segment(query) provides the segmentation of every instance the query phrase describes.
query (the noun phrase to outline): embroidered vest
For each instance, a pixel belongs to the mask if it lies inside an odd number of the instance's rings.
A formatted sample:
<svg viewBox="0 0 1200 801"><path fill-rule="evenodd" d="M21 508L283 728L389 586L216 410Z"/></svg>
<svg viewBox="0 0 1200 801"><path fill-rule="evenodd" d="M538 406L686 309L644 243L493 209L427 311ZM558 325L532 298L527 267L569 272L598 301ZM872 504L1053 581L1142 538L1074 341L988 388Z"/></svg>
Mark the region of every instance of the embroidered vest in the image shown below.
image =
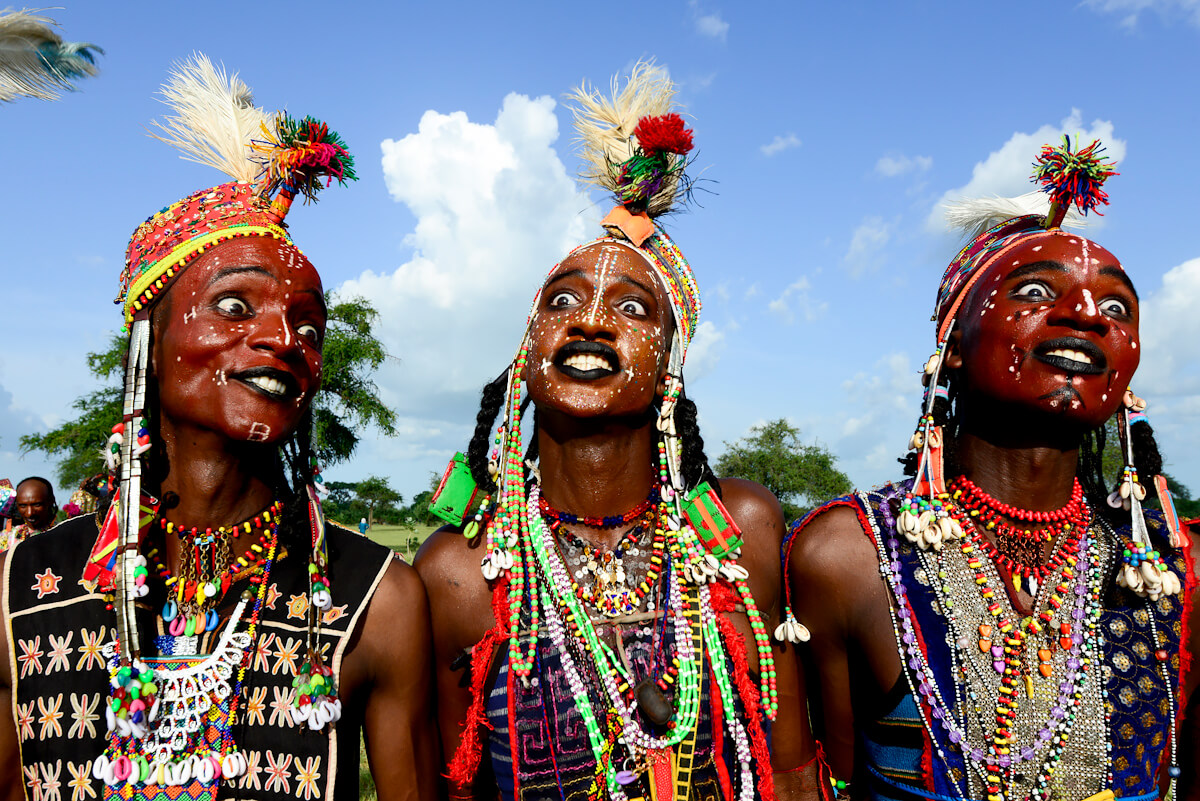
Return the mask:
<svg viewBox="0 0 1200 801"><path fill-rule="evenodd" d="M89 516L74 519L10 549L4 572L4 620L8 628L15 717L27 797L41 801L77 801L103 797L103 782L92 777L92 761L104 751L107 740L104 706L109 696L109 675L100 649L115 636L116 618L101 596L81 584L82 568L97 534L95 519ZM358 773L337 774L338 748L359 752L358 732L313 732L302 723L298 728L290 715L293 672L304 653L308 583L306 555L302 549L277 560L271 570L257 635L252 645L233 735L248 761L247 771L233 783L223 783L218 796L245 799L326 799L357 796ZM324 613L318 636L324 659L338 676L350 637L394 554L388 549L336 526L327 527L333 606ZM159 608L138 608L141 631L153 632ZM235 598L242 588L235 583L228 592ZM154 636L143 633L143 649Z"/></svg>

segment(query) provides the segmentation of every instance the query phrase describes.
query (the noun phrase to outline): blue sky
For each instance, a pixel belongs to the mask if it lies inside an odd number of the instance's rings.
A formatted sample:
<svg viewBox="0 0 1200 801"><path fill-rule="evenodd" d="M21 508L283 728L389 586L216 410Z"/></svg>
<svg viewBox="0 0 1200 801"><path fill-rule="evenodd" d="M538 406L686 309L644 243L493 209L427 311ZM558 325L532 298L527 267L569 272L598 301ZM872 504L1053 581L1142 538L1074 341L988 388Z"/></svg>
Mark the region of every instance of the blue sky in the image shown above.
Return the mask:
<svg viewBox="0 0 1200 801"><path fill-rule="evenodd" d="M406 497L420 491L470 435L480 386L510 360L540 276L573 244L593 235L607 204L572 183L578 165L563 95L584 80L600 84L647 56L668 67L696 131L695 171L708 181L696 207L668 223L699 278L705 306L686 372L711 457L758 422L785 416L838 455L841 467L863 487L893 477L918 411L919 369L933 348L930 310L942 271L959 246L937 211L946 196L1028 192L1029 166L1039 145L1064 133L1102 136L1120 162L1105 215L1088 233L1121 258L1142 293L1144 353L1134 388L1145 397L1171 472L1200 495L1200 248L1185 232L1196 211L1200 111L1179 77L1200 73L1200 1L1098 0L1080 3L746 3L696 1L619 7L578 4L288 3L257 14L246 3L75 3L53 13L68 38L104 46L100 75L56 103L26 100L0 108L6 191L0 199L0 262L6 299L0 329L0 477L53 472L39 454L17 455L19 434L45 430L71 414L70 401L94 387L83 362L120 324L113 298L128 236L140 221L166 204L225 179L146 136L145 127L165 111L154 96L173 62L199 50L241 74L262 106L322 117L342 134L357 158L360 181L288 217L296 240L322 272L327 287L368 295L383 314L378 331L393 356L376 380L401 415L400 437L367 437L353 461L328 471L334 481L385 474Z"/></svg>

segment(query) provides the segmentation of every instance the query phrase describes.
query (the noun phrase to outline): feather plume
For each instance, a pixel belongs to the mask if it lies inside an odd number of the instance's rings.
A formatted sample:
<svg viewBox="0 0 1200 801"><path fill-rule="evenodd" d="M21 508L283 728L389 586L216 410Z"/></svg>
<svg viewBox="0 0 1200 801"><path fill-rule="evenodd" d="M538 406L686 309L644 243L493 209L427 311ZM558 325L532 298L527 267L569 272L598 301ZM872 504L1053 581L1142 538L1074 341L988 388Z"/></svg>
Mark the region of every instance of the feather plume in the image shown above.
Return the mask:
<svg viewBox="0 0 1200 801"><path fill-rule="evenodd" d="M973 240L984 232L1006 221L1020 216L1033 215L1046 216L1050 209L1050 198L1041 191L1036 191L1010 198L994 196L989 198L963 198L943 204L946 222L951 228L960 230L968 240ZM1085 228L1088 221L1072 208L1063 223L1064 227Z"/></svg>
<svg viewBox="0 0 1200 801"><path fill-rule="evenodd" d="M191 59L176 66L161 92L164 102L173 108L175 115L155 124L165 135L150 134L181 151L185 159L216 168L238 181L254 182L263 167L253 157L251 142L264 128L275 130L278 114L255 107L251 89L234 74L228 75L223 67L216 67L204 54L194 54Z"/></svg>
<svg viewBox="0 0 1200 801"><path fill-rule="evenodd" d="M98 46L88 43L65 42L52 28L57 24L51 19L26 10L14 11L6 10L0 13L0 102L8 102L23 96L46 100L57 100L60 91L74 91L73 79L95 75L98 71L95 65L95 54L104 52Z"/></svg>
<svg viewBox="0 0 1200 801"><path fill-rule="evenodd" d="M620 87L618 78L614 77L607 97L594 87L584 84L567 96L574 105L574 121L583 167L580 177L584 183L597 186L621 198L623 193L622 165L639 155L639 144L634 132L642 118L665 116L671 111L675 88L666 70L650 61L642 61L635 65L624 87ZM687 181L682 179L683 154L668 155L673 166L658 184L646 203L646 211L652 218L668 212L686 195Z"/></svg>

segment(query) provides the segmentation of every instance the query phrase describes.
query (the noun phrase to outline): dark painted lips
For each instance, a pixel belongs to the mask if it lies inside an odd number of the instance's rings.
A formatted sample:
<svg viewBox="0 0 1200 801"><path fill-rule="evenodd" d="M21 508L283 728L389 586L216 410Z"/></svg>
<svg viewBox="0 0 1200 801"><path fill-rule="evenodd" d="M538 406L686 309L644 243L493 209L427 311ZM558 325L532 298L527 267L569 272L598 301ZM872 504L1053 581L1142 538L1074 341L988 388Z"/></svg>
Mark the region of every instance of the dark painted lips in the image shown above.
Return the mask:
<svg viewBox="0 0 1200 801"><path fill-rule="evenodd" d="M607 377L620 371L620 362L617 352L611 347L602 343L586 341L576 341L565 344L555 355L554 364L557 369L568 377L579 380L595 380ZM609 369L600 368L588 370L582 370L565 364L566 360L574 355L588 354L598 356L608 361L613 367Z"/></svg>
<svg viewBox="0 0 1200 801"><path fill-rule="evenodd" d="M299 396L300 390L298 382L290 373L270 367L257 367L241 371L229 377L238 381L250 389L272 400L284 400L293 399ZM285 391L282 395L271 392L253 383L249 379L258 377L271 378L282 383Z"/></svg>
<svg viewBox="0 0 1200 801"><path fill-rule="evenodd" d="M1041 343L1034 349L1033 356L1041 362L1073 374L1086 375L1099 375L1107 370L1107 358L1101 349L1087 340L1075 337L1061 337ZM1049 355L1053 350L1073 350L1084 354L1091 359L1091 364L1057 355Z"/></svg>

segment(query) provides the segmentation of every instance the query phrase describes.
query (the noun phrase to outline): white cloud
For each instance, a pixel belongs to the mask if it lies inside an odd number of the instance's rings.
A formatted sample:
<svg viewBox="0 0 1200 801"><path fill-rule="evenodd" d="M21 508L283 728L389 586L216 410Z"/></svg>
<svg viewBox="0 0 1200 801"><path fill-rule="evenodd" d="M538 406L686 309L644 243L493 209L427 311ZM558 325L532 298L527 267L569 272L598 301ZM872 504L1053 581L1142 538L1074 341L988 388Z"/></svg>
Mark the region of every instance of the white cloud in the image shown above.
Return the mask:
<svg viewBox="0 0 1200 801"><path fill-rule="evenodd" d="M789 324L794 323L798 312L807 322L813 322L824 314L828 307L828 303L824 301L816 301L810 296L811 284L807 276L802 276L797 280L789 285L778 297L768 303L768 307L770 311L781 316Z"/></svg>
<svg viewBox="0 0 1200 801"><path fill-rule="evenodd" d="M924 172L930 169L933 161L932 157L926 156L918 156L910 157L903 154L891 155L883 155L877 162L874 170L883 177L896 177L911 172Z"/></svg>
<svg viewBox="0 0 1200 801"><path fill-rule="evenodd" d="M986 159L974 165L971 179L965 185L945 192L932 209L927 220L927 227L933 231L945 231L946 226L943 216L943 203L963 198L976 198L996 196L1011 197L1034 191L1037 187L1030 180L1034 161L1043 144L1060 144L1063 134L1070 135L1073 144L1078 140L1084 143L1100 138L1106 149L1105 155L1119 162L1125 158L1126 142L1113 136L1113 125L1111 121L1094 120L1089 128L1084 128L1080 109L1072 109L1071 113L1057 125L1044 125L1032 133L1015 132L1000 149L990 153ZM1089 217L1089 224L1096 225L1093 218Z"/></svg>
<svg viewBox="0 0 1200 801"><path fill-rule="evenodd" d="M589 199L575 188L553 146L559 134L554 101L547 97L534 99L514 93L507 96L493 125L471 122L464 112L425 112L416 133L381 143L383 172L389 193L417 216L415 227L403 240L414 251L410 260L388 273L365 272L337 288L338 293L370 296L381 314L376 333L399 361L384 366L377 378L384 397L412 427L390 446L392 459L407 458L427 448L448 450L465 445L481 385L499 374L515 353L533 294L550 268L598 226Z"/></svg>
<svg viewBox="0 0 1200 801"><path fill-rule="evenodd" d="M844 260L852 276L858 278L868 270L874 271L882 263L884 251L898 220L886 221L881 216L868 216L854 231Z"/></svg>
<svg viewBox="0 0 1200 801"><path fill-rule="evenodd" d="M762 154L768 157L772 157L786 150L801 146L801 140L793 133L789 133L785 135L777 135L770 143L760 146L760 150Z"/></svg>
<svg viewBox="0 0 1200 801"><path fill-rule="evenodd" d="M1136 392L1147 399L1149 416L1169 471L1194 492L1200 489L1200 397L1200 315L1196 315L1195 302L1200 296L1200 258L1194 258L1166 271L1160 287L1146 295L1144 286L1140 312L1140 331L1143 350L1141 363L1132 384Z"/></svg>
<svg viewBox="0 0 1200 801"><path fill-rule="evenodd" d="M690 0L689 4L693 17L696 30L700 35L725 42L730 26L717 12L706 14L701 13L698 0Z"/></svg>
<svg viewBox="0 0 1200 801"><path fill-rule="evenodd" d="M833 437L832 450L839 456L839 467L868 486L899 477L900 467L895 460L904 455L907 440L919 415L921 384L917 370L906 352L894 352L877 359L869 372L859 372L843 383L841 401L833 406L836 412L823 428Z"/></svg>
<svg viewBox="0 0 1200 801"><path fill-rule="evenodd" d="M688 348L684 372L686 381L693 382L703 377L711 372L719 360L725 344L725 334L711 321L704 321L699 323Z"/></svg>
<svg viewBox="0 0 1200 801"><path fill-rule="evenodd" d="M1200 0L1083 0L1083 5L1101 13L1121 15L1120 25L1129 29L1136 28L1141 13L1148 10L1154 11L1167 21L1181 16L1194 25L1200 27Z"/></svg>

